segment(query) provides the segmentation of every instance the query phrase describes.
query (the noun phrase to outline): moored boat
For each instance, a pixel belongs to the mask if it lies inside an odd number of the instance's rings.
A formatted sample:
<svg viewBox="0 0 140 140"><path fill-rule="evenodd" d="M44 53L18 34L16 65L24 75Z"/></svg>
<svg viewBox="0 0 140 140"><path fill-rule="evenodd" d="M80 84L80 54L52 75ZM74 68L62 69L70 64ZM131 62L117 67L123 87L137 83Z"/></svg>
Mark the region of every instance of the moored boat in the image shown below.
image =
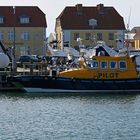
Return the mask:
<svg viewBox="0 0 140 140"><path fill-rule="evenodd" d="M73 68L59 72L55 75L50 76L48 75L32 76L34 75L18 75L13 77L13 82L16 86L20 86L19 85L27 92L34 92L32 93L39 92L45 92L46 94L50 93L54 94L58 94L66 93L64 94L75 93L82 94L102 92L139 92L140 90L140 80L138 72L136 66L136 59L135 57L131 58L130 56L93 56L92 58L88 59L83 58L79 59L79 63L80 67L78 68Z"/></svg>

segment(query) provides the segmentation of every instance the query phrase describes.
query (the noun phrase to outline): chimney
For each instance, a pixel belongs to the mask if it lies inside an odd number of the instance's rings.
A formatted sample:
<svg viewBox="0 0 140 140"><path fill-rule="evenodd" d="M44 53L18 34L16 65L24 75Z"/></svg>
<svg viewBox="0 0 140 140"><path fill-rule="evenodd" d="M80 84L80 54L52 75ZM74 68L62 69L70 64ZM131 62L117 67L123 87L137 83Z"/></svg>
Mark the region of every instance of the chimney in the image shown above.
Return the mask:
<svg viewBox="0 0 140 140"><path fill-rule="evenodd" d="M76 7L77 15L82 15L83 11L82 4L77 4Z"/></svg>
<svg viewBox="0 0 140 140"><path fill-rule="evenodd" d="M102 4L98 4L97 7L98 12L102 12L104 7L104 5Z"/></svg>

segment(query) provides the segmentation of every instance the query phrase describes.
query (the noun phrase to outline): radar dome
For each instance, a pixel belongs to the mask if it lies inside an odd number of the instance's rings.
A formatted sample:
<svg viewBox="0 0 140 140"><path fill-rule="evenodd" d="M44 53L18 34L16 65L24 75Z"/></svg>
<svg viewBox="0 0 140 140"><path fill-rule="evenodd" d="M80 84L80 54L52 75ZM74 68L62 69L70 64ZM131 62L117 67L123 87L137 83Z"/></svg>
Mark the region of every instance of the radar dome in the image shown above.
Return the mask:
<svg viewBox="0 0 140 140"><path fill-rule="evenodd" d="M4 68L8 66L10 62L9 57L5 54L1 52L0 53L0 68Z"/></svg>

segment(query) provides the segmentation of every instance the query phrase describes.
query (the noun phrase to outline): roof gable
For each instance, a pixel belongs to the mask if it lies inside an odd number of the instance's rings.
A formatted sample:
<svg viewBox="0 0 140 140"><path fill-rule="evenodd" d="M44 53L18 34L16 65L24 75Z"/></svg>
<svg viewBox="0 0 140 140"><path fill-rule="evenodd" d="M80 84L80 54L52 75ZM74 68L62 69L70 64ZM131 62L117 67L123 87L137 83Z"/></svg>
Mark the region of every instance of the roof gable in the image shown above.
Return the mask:
<svg viewBox="0 0 140 140"><path fill-rule="evenodd" d="M16 20L15 26L18 27L47 27L45 15L37 6L16 6L15 9L15 22ZM1 15L4 19L4 23L2 24L0 24L0 27L13 27L14 23L14 11L12 6L0 6L0 17ZM29 17L30 21L28 24L21 24L20 22L20 18L21 16L25 16Z"/></svg>
<svg viewBox="0 0 140 140"><path fill-rule="evenodd" d="M96 5L98 6L96 7L84 7L80 4L78 4L74 7L66 7L58 17L57 20L60 20L61 25L62 29L97 29L111 29L115 30L116 29L120 29L125 30L125 27L123 19L116 10L112 7L104 7L103 4ZM97 26L94 27L90 26L89 25L89 20L91 19L95 19L97 22ZM79 5L79 10L78 8Z"/></svg>

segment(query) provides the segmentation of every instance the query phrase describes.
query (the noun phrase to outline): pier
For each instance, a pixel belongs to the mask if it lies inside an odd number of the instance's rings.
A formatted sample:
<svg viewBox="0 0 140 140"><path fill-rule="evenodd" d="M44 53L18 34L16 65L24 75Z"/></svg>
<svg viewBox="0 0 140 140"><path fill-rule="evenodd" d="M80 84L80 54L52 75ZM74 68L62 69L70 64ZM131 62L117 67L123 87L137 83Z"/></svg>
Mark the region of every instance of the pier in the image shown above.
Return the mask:
<svg viewBox="0 0 140 140"><path fill-rule="evenodd" d="M0 92L11 91L9 92L16 91L23 91L20 87L16 87L11 81L12 77L18 75L48 75L49 73L49 71L47 63L43 62L27 62L21 63L17 62L17 67L16 72L13 72L9 66L9 68L5 68L0 70Z"/></svg>

